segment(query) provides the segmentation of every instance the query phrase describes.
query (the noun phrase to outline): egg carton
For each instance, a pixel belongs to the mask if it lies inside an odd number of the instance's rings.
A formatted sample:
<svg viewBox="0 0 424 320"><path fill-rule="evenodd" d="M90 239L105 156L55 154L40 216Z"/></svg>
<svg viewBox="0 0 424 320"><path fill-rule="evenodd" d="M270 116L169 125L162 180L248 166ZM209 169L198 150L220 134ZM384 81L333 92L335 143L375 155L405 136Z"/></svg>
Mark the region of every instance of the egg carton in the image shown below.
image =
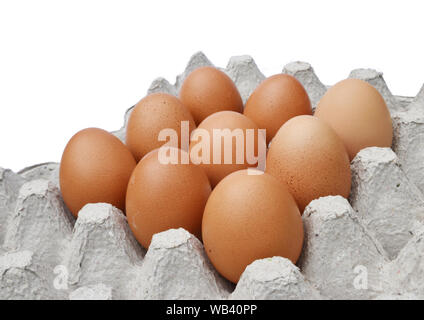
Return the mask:
<svg viewBox="0 0 424 320"><path fill-rule="evenodd" d="M199 240L183 229L172 229L154 235L148 252L137 243L128 226L125 215L111 205L102 203L85 205L76 221L62 200L58 179L59 163L45 163L26 168L17 173L0 168L0 299L341 299L424 299L424 139L424 86L416 97L394 96L387 86L381 73L371 69L356 69L348 76L362 79L373 85L383 96L390 110L394 127L393 149L372 147L361 150L351 163L352 175L352 190L349 200L335 195L316 199L309 204L303 214L305 233L304 249L296 266L283 257L273 257L255 261L246 268L237 285L231 284L219 275L209 261ZM224 71L234 80L244 102L265 77L250 56L231 57ZM314 108L328 87L321 82L310 65L304 62L294 62L285 66L282 71L295 77L305 86ZM171 85L164 77L154 80L147 93L164 92L176 95L186 76L197 67L213 65L203 53L197 52L190 60L184 72ZM132 109L126 112L123 128L112 133L124 141L127 121Z"/></svg>

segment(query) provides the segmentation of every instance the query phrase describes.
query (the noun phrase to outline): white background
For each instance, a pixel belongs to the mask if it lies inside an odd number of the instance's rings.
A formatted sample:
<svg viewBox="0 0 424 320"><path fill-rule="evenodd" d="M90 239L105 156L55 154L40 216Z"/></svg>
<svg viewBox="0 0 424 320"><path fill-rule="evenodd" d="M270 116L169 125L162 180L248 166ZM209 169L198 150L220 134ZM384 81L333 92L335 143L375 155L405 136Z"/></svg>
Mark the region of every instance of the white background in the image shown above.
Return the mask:
<svg viewBox="0 0 424 320"><path fill-rule="evenodd" d="M293 1L118 1L0 0L0 166L17 170L39 162L60 161L61 154L69 138L80 129L93 126L114 130L121 127L125 110L143 97L152 80L161 75L173 83L176 75L182 72L190 56L201 49L216 66L226 66L229 56L244 54L252 55L265 76L278 73L286 63L297 60L310 62L323 83L332 84L346 77L353 68L371 67L384 72L384 76L394 94L415 96L424 81L424 1Z"/></svg>

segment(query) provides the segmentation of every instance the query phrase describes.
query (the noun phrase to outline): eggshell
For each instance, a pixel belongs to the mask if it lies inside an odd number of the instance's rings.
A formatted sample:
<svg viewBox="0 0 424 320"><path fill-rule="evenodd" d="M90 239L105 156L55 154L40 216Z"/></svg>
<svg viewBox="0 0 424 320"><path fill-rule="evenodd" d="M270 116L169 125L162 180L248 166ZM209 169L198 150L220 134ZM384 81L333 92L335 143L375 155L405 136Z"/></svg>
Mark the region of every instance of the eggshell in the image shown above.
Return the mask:
<svg viewBox="0 0 424 320"><path fill-rule="evenodd" d="M157 149L147 154L137 165L130 179L127 192L126 202L127 216L129 225L139 243L147 249L154 234L173 228L181 227L200 238L201 234L201 224L204 208L211 191L211 186L205 173L201 168L193 164L185 164L180 161L175 164L169 163L164 165L161 161L159 150ZM181 158L184 152L188 158L187 152L177 149L178 157Z"/></svg>
<svg viewBox="0 0 424 320"><path fill-rule="evenodd" d="M320 197L331 195L340 195L346 198L349 196L351 185L351 175L349 158L343 143L331 127L316 117L303 115L295 117L286 122L277 133L270 146L267 157L266 166L266 172L272 175L287 185L290 192L293 196L302 212L311 201Z"/></svg>
<svg viewBox="0 0 424 320"><path fill-rule="evenodd" d="M266 145L264 136L260 134L258 126L251 120L242 114L237 112L229 111L223 111L212 114L200 123L197 129L193 131L192 138L190 145L190 149L191 159L193 160L194 151L199 143L204 143L203 138L195 140L194 137L201 131L205 132L209 141L209 163L202 162L197 164L204 169L213 187L226 176L232 172L250 167L257 166L257 161L249 164L247 156L247 130L252 128L254 138L253 148L254 146L253 155L258 156L258 144L260 140L264 146L266 151ZM237 148L237 139L231 137L232 133L237 133L233 130L240 130L243 136L240 144L242 148ZM214 134L214 130L224 129L221 140ZM231 153L231 159L230 163L225 163L225 154ZM242 161L237 162L237 152L242 153ZM224 140L232 138L231 144L226 145ZM218 158L221 153L220 161L214 161L214 157ZM249 141L253 140L249 138Z"/></svg>
<svg viewBox="0 0 424 320"><path fill-rule="evenodd" d="M344 142L351 161L359 151L364 148L373 146L380 147L391 147L393 132L392 123L389 111L382 96L373 86L362 80L356 79L347 79L338 83L329 89L319 102L314 115L327 123L334 129Z"/></svg>
<svg viewBox="0 0 424 320"><path fill-rule="evenodd" d="M138 102L131 114L128 123L126 133L126 143L137 161L138 161L151 150L158 148L169 141L168 137L166 141L159 140L159 133L164 129L169 129L174 130L176 139L173 147L177 147L188 150L189 135L196 126L190 112L176 96L164 93L155 93L147 96ZM181 126L182 128L182 121L186 121L188 133L186 137L186 146L182 141Z"/></svg>
<svg viewBox="0 0 424 320"><path fill-rule="evenodd" d="M307 93L303 86L297 79L290 75L284 74L277 74L266 79L256 88L247 101L243 114L251 119L261 128L266 129L267 143L269 143L283 124L289 119L299 115L312 115L311 103Z"/></svg>
<svg viewBox="0 0 424 320"><path fill-rule="evenodd" d="M220 274L232 282L237 283L246 266L258 259L276 256L281 256L289 259L295 264L300 255L303 242L303 228L301 216L298 207L286 187L269 174L248 174L249 169L232 173L221 181L212 192L206 205L202 225L202 234L205 250L212 263Z"/></svg>
<svg viewBox="0 0 424 320"><path fill-rule="evenodd" d="M61 159L59 177L61 190L64 201L74 216L77 216L79 211L85 204L103 202L111 204L120 209L125 211L125 196L128 182L132 172L136 165L135 160L131 153L128 149L118 138L104 130L96 128L89 128L80 131L73 136L66 146Z"/></svg>
<svg viewBox="0 0 424 320"><path fill-rule="evenodd" d="M196 69L190 73L183 83L179 95L181 100L188 108L193 116L194 120L198 124L210 115L216 112L227 110L238 112L242 112L243 108L243 103L240 95L233 81L223 72L213 67L202 67Z"/></svg>

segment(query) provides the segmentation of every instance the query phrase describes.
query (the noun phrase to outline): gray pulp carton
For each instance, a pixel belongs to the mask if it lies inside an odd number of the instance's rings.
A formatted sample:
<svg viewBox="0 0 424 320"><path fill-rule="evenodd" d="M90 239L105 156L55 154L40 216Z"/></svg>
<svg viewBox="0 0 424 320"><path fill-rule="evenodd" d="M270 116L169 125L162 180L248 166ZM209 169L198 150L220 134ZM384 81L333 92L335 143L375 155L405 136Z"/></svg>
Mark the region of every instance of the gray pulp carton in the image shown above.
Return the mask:
<svg viewBox="0 0 424 320"><path fill-rule="evenodd" d="M391 113L394 127L394 140L392 148L368 148L361 150L352 162L352 190L349 200L331 196L313 200L304 211L305 243L302 255L296 267L287 259L279 257L257 260L247 267L237 286L228 282L216 272L206 256L201 242L183 229L172 229L155 235L147 252L135 240L122 213L110 205L102 203L86 205L76 221L63 203L58 182L59 163L45 163L26 168L17 173L0 168L0 299L340 299L424 299L423 267L424 263L423 237L424 197L424 86L416 97L395 96L390 91L381 73L371 69L355 69L348 76L368 81L381 93ZM231 56L226 68L221 68L236 84L244 102L265 77L251 56ZM321 82L310 64L298 61L287 64L282 71L297 78L307 90L314 108L329 87ZM156 78L148 89L148 93L161 92L177 95L184 78L197 67L214 65L201 51L192 56L184 72L178 75L174 84L163 78ZM127 122L132 109L126 110L123 127L112 133L124 141Z"/></svg>

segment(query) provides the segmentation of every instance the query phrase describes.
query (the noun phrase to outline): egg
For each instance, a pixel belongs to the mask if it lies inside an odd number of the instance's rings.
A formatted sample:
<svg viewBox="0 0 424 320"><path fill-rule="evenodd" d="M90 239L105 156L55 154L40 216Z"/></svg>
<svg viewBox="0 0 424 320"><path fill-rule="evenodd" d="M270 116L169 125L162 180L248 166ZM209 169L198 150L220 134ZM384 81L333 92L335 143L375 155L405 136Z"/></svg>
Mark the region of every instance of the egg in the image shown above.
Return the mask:
<svg viewBox="0 0 424 320"><path fill-rule="evenodd" d="M198 124L213 113L226 110L238 112L242 112L243 108L243 103L240 95L233 81L223 72L213 67L202 67L196 69L188 75L184 81L180 90L179 96L183 104L187 106L193 116L194 120Z"/></svg>
<svg viewBox="0 0 424 320"><path fill-rule="evenodd" d="M349 157L342 141L331 127L317 117L304 115L295 117L286 122L279 130L273 140L268 151L266 165L266 172L277 178L281 182L286 184L302 212L311 201L320 197L331 195L340 195L346 198L349 196L351 185L351 174Z"/></svg>
<svg viewBox="0 0 424 320"><path fill-rule="evenodd" d="M289 119L299 115L312 115L311 103L307 93L303 86L297 79L290 75L284 74L277 74L265 79L253 92L245 104L244 114L251 119L261 128L266 129L267 143L269 143L283 124Z"/></svg>
<svg viewBox="0 0 424 320"><path fill-rule="evenodd" d="M190 156L192 161L204 169L213 187L226 176L232 172L250 167L258 166L259 161L262 157L265 163L266 146L265 139L254 122L242 114L234 111L222 111L212 114L200 123L196 130L193 131L190 144Z"/></svg>
<svg viewBox="0 0 424 320"><path fill-rule="evenodd" d="M126 133L126 143L137 161L150 151L159 147L167 142L174 147L188 150L189 139L189 135L195 127L194 120L187 107L176 97L172 95L164 93L155 93L147 96L138 102L131 114L129 118ZM167 130L169 132L163 131L163 136L159 136L162 130ZM170 129L174 133L169 133Z"/></svg>
<svg viewBox="0 0 424 320"><path fill-rule="evenodd" d="M373 86L364 81L357 79L346 79L338 83L329 89L319 102L315 112L315 116L326 122L333 128L343 141L349 154L351 161L359 151L364 148L373 146L380 147L391 147L392 143L393 131L390 113L382 96Z"/></svg>
<svg viewBox="0 0 424 320"><path fill-rule="evenodd" d="M59 179L61 192L65 203L75 217L77 217L79 211L85 204L103 202L111 204L120 209L125 211L125 198L128 182L132 172L136 165L136 161L129 150L118 138L104 130L96 128L89 128L80 131L73 136L67 144L63 153L60 165Z"/></svg>
<svg viewBox="0 0 424 320"><path fill-rule="evenodd" d="M187 152L173 148L167 148L175 151L180 161L168 163L164 162L159 149L149 152L137 165L129 181L126 199L126 212L129 225L138 242L147 249L154 234L173 228L181 227L200 238L201 234L201 224L204 208L211 191L211 187L205 172L199 167L190 163L183 163L181 159L184 155L188 156Z"/></svg>
<svg viewBox="0 0 424 320"><path fill-rule="evenodd" d="M214 266L221 275L236 284L247 265L258 259L276 256L288 258L295 264L301 252L303 241L303 228L301 216L297 205L285 186L267 173L257 174L249 174L255 169L248 169L235 172L229 175L220 182L211 193L205 208L202 224L202 236L206 253Z"/></svg>

